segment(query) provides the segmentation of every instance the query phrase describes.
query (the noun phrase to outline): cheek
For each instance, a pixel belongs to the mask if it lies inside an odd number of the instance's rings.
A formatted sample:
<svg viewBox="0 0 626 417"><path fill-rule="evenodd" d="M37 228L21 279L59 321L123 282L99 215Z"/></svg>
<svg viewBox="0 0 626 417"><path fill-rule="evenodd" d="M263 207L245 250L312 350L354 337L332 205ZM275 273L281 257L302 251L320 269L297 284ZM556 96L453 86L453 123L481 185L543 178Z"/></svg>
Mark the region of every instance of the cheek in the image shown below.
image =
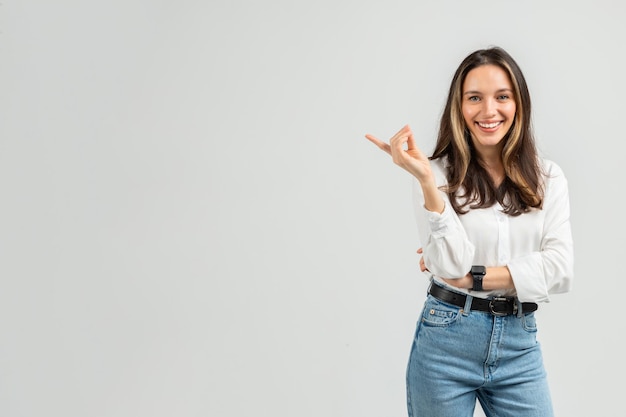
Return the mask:
<svg viewBox="0 0 626 417"><path fill-rule="evenodd" d="M463 118L467 126L472 126L473 124L472 120L473 118L473 113L471 110L466 107L464 107L463 109L462 107L462 112Z"/></svg>
<svg viewBox="0 0 626 417"><path fill-rule="evenodd" d="M513 119L516 113L516 107L515 103L512 103L511 105L507 107L506 111L509 118Z"/></svg>

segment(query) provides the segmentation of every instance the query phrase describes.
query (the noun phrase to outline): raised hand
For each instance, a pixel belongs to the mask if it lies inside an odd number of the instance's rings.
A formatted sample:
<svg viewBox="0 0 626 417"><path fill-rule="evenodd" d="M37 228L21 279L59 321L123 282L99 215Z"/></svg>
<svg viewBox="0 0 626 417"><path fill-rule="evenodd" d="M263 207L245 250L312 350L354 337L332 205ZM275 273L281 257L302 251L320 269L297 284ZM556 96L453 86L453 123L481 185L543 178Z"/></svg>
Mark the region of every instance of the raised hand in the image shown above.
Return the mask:
<svg viewBox="0 0 626 417"><path fill-rule="evenodd" d="M394 163L401 167L413 175L421 182L432 180L432 173L428 157L416 146L413 134L409 125L406 125L401 129L386 143L382 141L370 134L365 135L366 138L391 156Z"/></svg>

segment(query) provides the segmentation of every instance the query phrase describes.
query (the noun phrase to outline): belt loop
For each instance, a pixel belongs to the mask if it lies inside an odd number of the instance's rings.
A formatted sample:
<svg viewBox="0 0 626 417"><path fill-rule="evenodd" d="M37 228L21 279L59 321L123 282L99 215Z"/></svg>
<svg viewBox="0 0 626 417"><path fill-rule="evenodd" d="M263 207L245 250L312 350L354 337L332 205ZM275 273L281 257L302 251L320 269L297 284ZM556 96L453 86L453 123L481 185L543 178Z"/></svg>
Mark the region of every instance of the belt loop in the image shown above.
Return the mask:
<svg viewBox="0 0 626 417"><path fill-rule="evenodd" d="M515 301L517 305L517 317L520 318L522 317L524 312L523 311L522 303L516 296Z"/></svg>
<svg viewBox="0 0 626 417"><path fill-rule="evenodd" d="M464 307L462 313L466 316L470 314L471 308L473 298L474 297L468 294L467 294Z"/></svg>

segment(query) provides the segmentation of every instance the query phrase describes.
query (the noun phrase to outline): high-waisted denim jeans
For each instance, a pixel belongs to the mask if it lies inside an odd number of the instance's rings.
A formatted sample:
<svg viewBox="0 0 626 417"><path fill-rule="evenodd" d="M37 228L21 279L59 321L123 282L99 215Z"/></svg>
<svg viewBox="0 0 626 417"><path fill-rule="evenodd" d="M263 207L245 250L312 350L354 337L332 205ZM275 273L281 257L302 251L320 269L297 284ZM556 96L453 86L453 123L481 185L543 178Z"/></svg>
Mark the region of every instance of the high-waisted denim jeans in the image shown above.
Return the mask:
<svg viewBox="0 0 626 417"><path fill-rule="evenodd" d="M551 400L539 344L536 339L537 328L534 313L502 316L495 316L488 312L470 311L469 307L472 297L468 295L465 309L450 305L428 295L417 328L407 369L407 396L409 417L472 417L477 398L487 417L553 417Z"/></svg>

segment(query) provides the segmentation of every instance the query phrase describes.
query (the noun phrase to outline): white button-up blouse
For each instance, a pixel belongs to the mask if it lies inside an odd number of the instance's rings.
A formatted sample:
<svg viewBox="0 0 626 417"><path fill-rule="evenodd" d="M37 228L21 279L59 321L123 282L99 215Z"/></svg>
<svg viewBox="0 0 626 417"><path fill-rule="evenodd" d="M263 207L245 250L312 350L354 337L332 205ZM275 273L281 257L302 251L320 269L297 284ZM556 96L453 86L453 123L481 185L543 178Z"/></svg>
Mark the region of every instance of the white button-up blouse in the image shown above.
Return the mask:
<svg viewBox="0 0 626 417"><path fill-rule="evenodd" d="M479 292L454 288L477 297L502 296L516 296L523 302L548 302L550 294L567 292L571 289L573 274L573 246L570 222L569 198L567 181L560 167L552 161L542 160L544 172L545 189L543 207L517 216L505 215L499 203L489 208L473 209L462 215L457 215L451 207L447 194L442 192L445 206L442 214L425 210L423 193L418 182L414 180L413 195L419 238L422 245L424 262L433 279L445 285L441 278L457 278L467 275L472 265L483 265L487 267L508 266L515 286L515 290L499 290ZM438 187L447 183L443 159L430 161Z"/></svg>

